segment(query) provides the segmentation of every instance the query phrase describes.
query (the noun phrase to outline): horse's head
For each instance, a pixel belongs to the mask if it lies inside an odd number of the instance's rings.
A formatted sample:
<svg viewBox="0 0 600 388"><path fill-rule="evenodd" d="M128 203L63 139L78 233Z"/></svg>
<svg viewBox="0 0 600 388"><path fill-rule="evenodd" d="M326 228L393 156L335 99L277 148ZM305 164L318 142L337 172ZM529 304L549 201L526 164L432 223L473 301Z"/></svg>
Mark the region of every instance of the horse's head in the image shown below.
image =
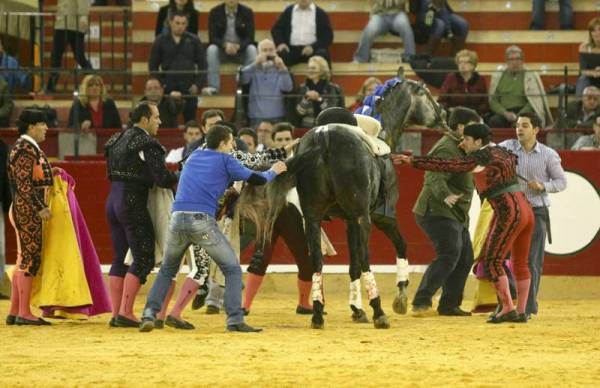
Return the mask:
<svg viewBox="0 0 600 388"><path fill-rule="evenodd" d="M447 129L446 118L445 112L433 98L430 92L424 84L408 79L404 79L387 90L376 103L375 112L381 114L382 127L386 130L387 136L386 140L393 150L398 142L404 128L410 125L418 125L433 128L442 128Z"/></svg>

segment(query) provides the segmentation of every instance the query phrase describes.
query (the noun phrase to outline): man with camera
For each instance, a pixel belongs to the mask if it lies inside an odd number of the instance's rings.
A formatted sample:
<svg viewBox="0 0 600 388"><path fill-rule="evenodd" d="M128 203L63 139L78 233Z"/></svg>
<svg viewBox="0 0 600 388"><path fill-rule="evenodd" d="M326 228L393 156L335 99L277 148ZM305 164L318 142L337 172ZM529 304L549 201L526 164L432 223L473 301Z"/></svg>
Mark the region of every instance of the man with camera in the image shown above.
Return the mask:
<svg viewBox="0 0 600 388"><path fill-rule="evenodd" d="M282 121L285 114L283 93L292 91L293 85L291 76L281 57L277 55L273 41L269 39L265 39L258 44L258 54L254 63L242 68L240 81L244 85L249 85L248 117L250 121L250 125L254 127L262 121L268 120L272 122L277 122Z"/></svg>

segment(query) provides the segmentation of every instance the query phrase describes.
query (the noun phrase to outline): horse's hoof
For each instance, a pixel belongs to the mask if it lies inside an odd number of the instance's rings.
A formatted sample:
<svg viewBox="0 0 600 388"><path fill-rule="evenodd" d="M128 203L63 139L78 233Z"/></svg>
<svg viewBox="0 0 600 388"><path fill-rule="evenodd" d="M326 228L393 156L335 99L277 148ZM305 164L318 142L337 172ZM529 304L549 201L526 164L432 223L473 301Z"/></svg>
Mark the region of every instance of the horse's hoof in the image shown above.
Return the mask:
<svg viewBox="0 0 600 388"><path fill-rule="evenodd" d="M324 327L324 320L322 316L316 316L314 314L311 320L311 328L316 329L323 329Z"/></svg>
<svg viewBox="0 0 600 388"><path fill-rule="evenodd" d="M393 303L392 307L394 312L398 314L405 314L407 313L408 305L408 298L405 292L402 292L397 295L394 300Z"/></svg>
<svg viewBox="0 0 600 388"><path fill-rule="evenodd" d="M368 318L364 310L360 309L352 314L352 321L355 323L369 323Z"/></svg>
<svg viewBox="0 0 600 388"><path fill-rule="evenodd" d="M374 324L374 327L377 329L386 329L390 328L390 324L387 316L385 315L381 315L380 317L376 318L373 320Z"/></svg>

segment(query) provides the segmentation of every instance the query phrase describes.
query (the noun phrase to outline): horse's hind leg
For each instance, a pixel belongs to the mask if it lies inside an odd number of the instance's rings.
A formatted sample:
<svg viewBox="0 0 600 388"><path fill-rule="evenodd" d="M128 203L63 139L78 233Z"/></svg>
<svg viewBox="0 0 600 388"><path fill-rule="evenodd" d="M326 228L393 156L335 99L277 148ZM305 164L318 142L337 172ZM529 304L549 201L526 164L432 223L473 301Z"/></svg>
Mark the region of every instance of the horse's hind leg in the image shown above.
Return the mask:
<svg viewBox="0 0 600 388"><path fill-rule="evenodd" d="M305 219L306 237L308 245L309 254L312 262L313 271L312 280L312 289L313 313L311 323L311 327L315 329L322 329L324 326L324 320L323 316L324 306L323 281L322 271L323 259L321 249L320 220L313 216L305 214Z"/></svg>
<svg viewBox="0 0 600 388"><path fill-rule="evenodd" d="M364 217L360 217L355 221L348 221L348 243L351 249L351 260L359 263L369 300L369 304L372 308L374 313L373 318L375 328L390 328L389 321L381 307L381 301L374 276L370 270L368 248L368 241L370 229L370 224L368 216Z"/></svg>
<svg viewBox="0 0 600 388"><path fill-rule="evenodd" d="M408 261L406 258L406 243L399 231L397 224L396 219L377 214L373 214L372 217L373 224L386 235L394 245L396 252L396 284L398 291L392 306L394 311L399 314L406 314L407 310L408 302L407 290L409 282L409 276Z"/></svg>
<svg viewBox="0 0 600 388"><path fill-rule="evenodd" d="M361 272L360 263L356 263L352 260L350 260L349 273L350 277L350 281L349 304L352 311L352 318L353 322L358 323L368 323L368 319L366 314L362 307L362 303L361 282L360 278L361 276Z"/></svg>

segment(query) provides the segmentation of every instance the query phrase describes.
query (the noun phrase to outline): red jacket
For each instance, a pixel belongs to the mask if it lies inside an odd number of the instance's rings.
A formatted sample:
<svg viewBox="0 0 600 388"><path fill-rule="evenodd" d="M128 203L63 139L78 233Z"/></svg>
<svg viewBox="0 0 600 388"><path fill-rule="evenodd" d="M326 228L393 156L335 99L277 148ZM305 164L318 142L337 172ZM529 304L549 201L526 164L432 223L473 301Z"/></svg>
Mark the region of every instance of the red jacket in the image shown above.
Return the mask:
<svg viewBox="0 0 600 388"><path fill-rule="evenodd" d="M466 84L459 72L454 72L448 74L443 84L440 89L440 96L438 101L445 109L457 106L464 106L475 110L482 117L489 112L488 91L485 80L479 73L475 72Z"/></svg>

